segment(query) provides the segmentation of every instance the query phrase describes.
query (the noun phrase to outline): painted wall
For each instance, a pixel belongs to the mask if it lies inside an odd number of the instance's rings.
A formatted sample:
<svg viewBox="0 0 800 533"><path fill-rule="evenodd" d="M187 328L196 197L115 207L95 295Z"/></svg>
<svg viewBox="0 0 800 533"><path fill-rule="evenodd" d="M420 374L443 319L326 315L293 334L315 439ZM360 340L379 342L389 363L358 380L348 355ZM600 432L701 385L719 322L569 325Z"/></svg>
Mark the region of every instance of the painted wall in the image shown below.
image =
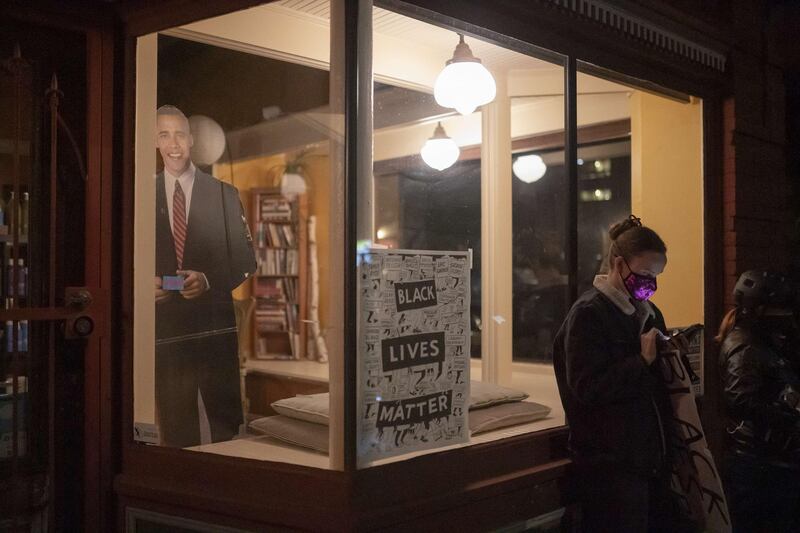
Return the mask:
<svg viewBox="0 0 800 533"><path fill-rule="evenodd" d="M637 90L631 98L632 158L632 212L642 218L643 223L656 231L664 240L668 249L668 263L664 274L659 277L659 289L653 300L663 312L668 326L680 326L703 322L704 312L703 276L704 270L704 251L703 242L702 103L694 100L690 103L682 103Z"/></svg>

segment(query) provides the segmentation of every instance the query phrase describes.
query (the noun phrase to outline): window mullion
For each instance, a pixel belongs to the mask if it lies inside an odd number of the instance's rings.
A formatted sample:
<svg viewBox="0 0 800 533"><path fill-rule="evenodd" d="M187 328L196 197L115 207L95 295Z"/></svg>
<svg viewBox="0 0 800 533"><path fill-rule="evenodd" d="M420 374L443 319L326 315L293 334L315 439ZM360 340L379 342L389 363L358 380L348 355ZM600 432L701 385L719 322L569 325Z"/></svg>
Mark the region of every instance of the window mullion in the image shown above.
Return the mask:
<svg viewBox="0 0 800 533"><path fill-rule="evenodd" d="M568 273L568 297L570 304L577 299L578 265L578 199L577 138L577 59L571 55L567 60L565 71L564 92L566 96L565 107L565 157L567 172L567 185L566 258Z"/></svg>

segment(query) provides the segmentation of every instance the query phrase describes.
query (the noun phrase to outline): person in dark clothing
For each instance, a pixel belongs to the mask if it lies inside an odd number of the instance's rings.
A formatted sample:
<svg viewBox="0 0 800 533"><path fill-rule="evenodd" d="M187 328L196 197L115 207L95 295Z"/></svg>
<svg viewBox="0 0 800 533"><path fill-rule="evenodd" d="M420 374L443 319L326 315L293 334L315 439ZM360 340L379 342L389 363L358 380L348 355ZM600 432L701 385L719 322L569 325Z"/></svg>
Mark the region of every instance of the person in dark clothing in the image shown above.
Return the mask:
<svg viewBox="0 0 800 533"><path fill-rule="evenodd" d="M657 357L657 342L665 328L664 318L656 306L648 301L657 288L656 279L666 267L666 245L656 233L632 216L610 228L611 245L608 255L608 276L596 276L593 288L581 296L573 305L556 336L554 344L554 367L559 390L570 429L569 444L574 463L574 482L582 512L582 531L601 532L683 531L677 505L670 496L670 469L665 425L673 416L666 388L654 363Z"/></svg>
<svg viewBox="0 0 800 533"><path fill-rule="evenodd" d="M776 533L800 531L797 515L800 504L800 379L796 371L796 354L797 327L792 311L793 291L787 279L776 273L754 270L742 273L734 289L735 307L725 316L716 340L721 343L720 366L724 398L728 416L728 447L722 473L735 532L767 531Z"/></svg>

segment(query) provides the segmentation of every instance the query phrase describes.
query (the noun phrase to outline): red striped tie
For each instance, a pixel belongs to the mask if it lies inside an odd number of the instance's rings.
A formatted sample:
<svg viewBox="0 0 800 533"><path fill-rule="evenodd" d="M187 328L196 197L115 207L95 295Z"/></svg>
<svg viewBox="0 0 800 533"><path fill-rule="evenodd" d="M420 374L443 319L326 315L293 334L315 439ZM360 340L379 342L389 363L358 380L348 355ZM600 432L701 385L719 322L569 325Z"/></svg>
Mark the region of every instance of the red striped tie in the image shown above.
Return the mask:
<svg viewBox="0 0 800 533"><path fill-rule="evenodd" d="M182 265L187 228L186 217L185 195L178 180L176 180L173 198L173 234L177 261L178 269L182 269Z"/></svg>

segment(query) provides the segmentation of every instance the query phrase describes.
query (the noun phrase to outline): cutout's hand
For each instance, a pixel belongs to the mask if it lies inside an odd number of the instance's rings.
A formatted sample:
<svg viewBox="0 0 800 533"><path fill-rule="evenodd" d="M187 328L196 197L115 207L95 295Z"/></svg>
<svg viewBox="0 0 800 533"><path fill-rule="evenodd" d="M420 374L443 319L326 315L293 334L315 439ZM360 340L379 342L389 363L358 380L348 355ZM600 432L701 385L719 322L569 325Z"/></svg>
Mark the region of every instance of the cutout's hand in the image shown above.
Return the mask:
<svg viewBox="0 0 800 533"><path fill-rule="evenodd" d="M184 289L180 293L185 299L193 299L199 296L208 289L206 278L202 273L190 270L178 270L176 274L184 276Z"/></svg>
<svg viewBox="0 0 800 533"><path fill-rule="evenodd" d="M155 279L155 299L156 303L161 303L169 299L170 296L170 292L162 289L162 281L161 277L157 276L153 279Z"/></svg>

